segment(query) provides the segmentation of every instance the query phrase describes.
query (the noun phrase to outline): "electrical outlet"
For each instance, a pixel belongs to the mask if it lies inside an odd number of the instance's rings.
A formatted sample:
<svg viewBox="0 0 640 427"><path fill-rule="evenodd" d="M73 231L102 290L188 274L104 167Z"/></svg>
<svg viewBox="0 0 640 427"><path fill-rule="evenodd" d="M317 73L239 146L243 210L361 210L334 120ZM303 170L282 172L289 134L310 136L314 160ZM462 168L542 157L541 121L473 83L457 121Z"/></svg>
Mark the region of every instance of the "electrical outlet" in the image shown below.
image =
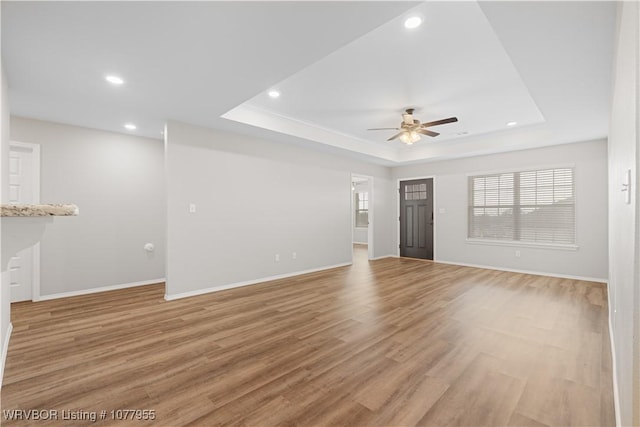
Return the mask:
<svg viewBox="0 0 640 427"><path fill-rule="evenodd" d="M292 259L295 259L293 260L297 259L297 254L298 253L294 252L292 254Z"/></svg>
<svg viewBox="0 0 640 427"><path fill-rule="evenodd" d="M275 254L275 262L279 262L280 260L280 256L279 254Z"/></svg>
<svg viewBox="0 0 640 427"><path fill-rule="evenodd" d="M190 203L189 206L189 213L196 213L196 205L194 203Z"/></svg>
<svg viewBox="0 0 640 427"><path fill-rule="evenodd" d="M515 257L520 258L521 256L521 252L520 250L516 250L515 253Z"/></svg>

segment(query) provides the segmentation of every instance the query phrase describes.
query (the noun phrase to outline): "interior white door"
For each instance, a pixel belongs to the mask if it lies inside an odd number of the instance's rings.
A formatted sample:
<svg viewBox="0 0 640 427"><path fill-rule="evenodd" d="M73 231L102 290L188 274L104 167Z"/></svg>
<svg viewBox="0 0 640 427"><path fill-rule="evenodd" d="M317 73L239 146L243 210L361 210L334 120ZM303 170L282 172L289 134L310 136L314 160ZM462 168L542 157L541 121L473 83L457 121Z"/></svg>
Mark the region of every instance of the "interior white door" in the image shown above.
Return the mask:
<svg viewBox="0 0 640 427"><path fill-rule="evenodd" d="M9 156L9 203L29 204L39 203L39 146L35 144L30 144L11 142ZM11 302L32 300L34 283L37 279L39 266L36 261L39 256L39 245L19 251L9 262L9 273L11 292Z"/></svg>

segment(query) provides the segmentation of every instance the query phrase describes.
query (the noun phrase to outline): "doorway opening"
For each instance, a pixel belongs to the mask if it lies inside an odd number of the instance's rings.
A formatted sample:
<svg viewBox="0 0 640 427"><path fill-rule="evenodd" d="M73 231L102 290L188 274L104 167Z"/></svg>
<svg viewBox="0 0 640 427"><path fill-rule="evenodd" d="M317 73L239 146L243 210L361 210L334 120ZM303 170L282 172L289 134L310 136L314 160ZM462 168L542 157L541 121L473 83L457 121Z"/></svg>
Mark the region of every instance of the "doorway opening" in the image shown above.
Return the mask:
<svg viewBox="0 0 640 427"><path fill-rule="evenodd" d="M399 180L399 225L398 230L399 256L431 260L434 260L434 235L435 231L434 224L434 177Z"/></svg>
<svg viewBox="0 0 640 427"><path fill-rule="evenodd" d="M38 204L40 200L40 146L36 144L11 141L9 145L9 204ZM34 246L21 250L9 260L8 269L11 292L11 302L38 300L40 285L40 244L36 242Z"/></svg>
<svg viewBox="0 0 640 427"><path fill-rule="evenodd" d="M356 260L356 252L361 255L366 247L367 259L370 260L374 258L374 241L373 234L374 226L373 203L374 192L373 191L373 177L365 175L356 174L352 174L351 179L351 224L352 243L354 250L352 253L352 261Z"/></svg>

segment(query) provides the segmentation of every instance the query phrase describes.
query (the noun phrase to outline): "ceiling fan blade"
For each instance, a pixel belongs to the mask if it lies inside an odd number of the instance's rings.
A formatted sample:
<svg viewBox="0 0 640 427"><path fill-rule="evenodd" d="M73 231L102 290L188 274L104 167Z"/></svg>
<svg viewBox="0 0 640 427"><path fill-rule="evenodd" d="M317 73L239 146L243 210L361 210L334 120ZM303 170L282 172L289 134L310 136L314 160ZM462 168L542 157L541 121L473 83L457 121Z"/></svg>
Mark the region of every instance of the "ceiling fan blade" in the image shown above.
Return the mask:
<svg viewBox="0 0 640 427"><path fill-rule="evenodd" d="M435 132L425 129L420 129L415 132L417 132L421 134L426 135L431 137L435 137L439 135L439 133Z"/></svg>
<svg viewBox="0 0 640 427"><path fill-rule="evenodd" d="M424 127L428 127L440 125L450 123L456 122L459 120L455 117L451 117L449 118L435 121L424 123L420 126Z"/></svg>
<svg viewBox="0 0 640 427"><path fill-rule="evenodd" d="M397 138L403 134L405 132L403 131L401 132L400 132L393 136L388 139L387 140L387 141L391 141Z"/></svg>
<svg viewBox="0 0 640 427"><path fill-rule="evenodd" d="M371 129L366 129L370 131L373 130L399 130L399 128L369 128Z"/></svg>

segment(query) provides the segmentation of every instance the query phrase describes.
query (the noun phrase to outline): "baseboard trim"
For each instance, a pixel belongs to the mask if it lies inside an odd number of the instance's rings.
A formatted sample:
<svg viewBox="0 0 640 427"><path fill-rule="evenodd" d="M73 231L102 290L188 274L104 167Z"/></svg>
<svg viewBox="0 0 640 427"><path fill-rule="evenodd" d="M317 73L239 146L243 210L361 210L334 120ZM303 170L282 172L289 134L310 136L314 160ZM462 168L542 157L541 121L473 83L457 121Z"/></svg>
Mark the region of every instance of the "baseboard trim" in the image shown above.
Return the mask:
<svg viewBox="0 0 640 427"><path fill-rule="evenodd" d="M160 278L156 279L122 284L112 285L101 287L82 290L45 295L40 295L39 301L43 301L64 298L79 296L122 289L153 284L165 282L165 278Z"/></svg>
<svg viewBox="0 0 640 427"><path fill-rule="evenodd" d="M611 353L612 365L613 387L614 406L614 410L616 422L616 426L621 426L619 392L617 377L616 352L615 347L615 342L613 332L611 313L612 309L611 300L611 293L609 287L607 287L608 304L609 312L608 318L608 322L610 341Z"/></svg>
<svg viewBox="0 0 640 427"><path fill-rule="evenodd" d="M3 345L2 352L0 356L0 390L2 387L4 370L8 352L8 348L10 339L12 332L13 326L11 322L9 324Z"/></svg>
<svg viewBox="0 0 640 427"><path fill-rule="evenodd" d="M395 255L387 254L389 255L385 255L376 257L369 259L372 261L384 259L389 258L397 258L397 256Z"/></svg>
<svg viewBox="0 0 640 427"><path fill-rule="evenodd" d="M553 273L536 271L515 269L492 266L481 265L465 263L435 260L436 263L448 264L468 267L502 271L534 275L559 278L595 282L608 284L608 280L603 278L598 278L582 276L568 275Z"/></svg>
<svg viewBox="0 0 640 427"><path fill-rule="evenodd" d="M215 287L206 288L187 292L171 295L165 294L165 300L169 301L196 296L235 288L257 284L312 273L352 265L351 261L346 263L343 263L316 268L277 275L228 284Z"/></svg>

